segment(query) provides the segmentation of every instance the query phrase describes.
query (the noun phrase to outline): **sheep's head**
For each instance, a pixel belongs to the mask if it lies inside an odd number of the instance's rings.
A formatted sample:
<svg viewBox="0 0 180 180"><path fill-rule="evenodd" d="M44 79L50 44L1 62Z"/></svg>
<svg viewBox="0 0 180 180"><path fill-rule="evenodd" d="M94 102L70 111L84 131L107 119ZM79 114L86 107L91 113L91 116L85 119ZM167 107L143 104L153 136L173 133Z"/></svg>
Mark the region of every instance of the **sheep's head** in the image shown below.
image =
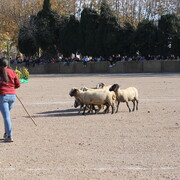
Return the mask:
<svg viewBox="0 0 180 180"><path fill-rule="evenodd" d="M109 91L117 91L119 87L119 85L117 84L112 85L109 89Z"/></svg>
<svg viewBox="0 0 180 180"><path fill-rule="evenodd" d="M79 90L83 91L87 91L89 89L87 87L83 87Z"/></svg>
<svg viewBox="0 0 180 180"><path fill-rule="evenodd" d="M104 83L98 83L96 86L97 89L103 88L105 85Z"/></svg>
<svg viewBox="0 0 180 180"><path fill-rule="evenodd" d="M71 96L76 96L78 91L78 89L72 88L70 92L69 93L70 96L73 97Z"/></svg>
<svg viewBox="0 0 180 180"><path fill-rule="evenodd" d="M74 88L72 88L69 93L70 97L72 93L74 89Z"/></svg>

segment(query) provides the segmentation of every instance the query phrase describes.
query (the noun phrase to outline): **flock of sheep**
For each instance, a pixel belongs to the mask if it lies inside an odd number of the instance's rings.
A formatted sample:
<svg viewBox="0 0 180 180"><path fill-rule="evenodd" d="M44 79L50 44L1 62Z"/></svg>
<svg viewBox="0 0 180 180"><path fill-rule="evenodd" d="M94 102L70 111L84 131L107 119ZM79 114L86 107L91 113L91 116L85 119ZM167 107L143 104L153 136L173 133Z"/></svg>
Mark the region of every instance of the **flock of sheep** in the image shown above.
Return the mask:
<svg viewBox="0 0 180 180"><path fill-rule="evenodd" d="M104 113L108 113L109 111L110 106L112 110L111 113L118 112L118 110L120 102L126 102L126 104L129 110L130 113L131 111L131 110L128 103L130 101L132 101L133 105L133 107L132 111L136 110L138 110L138 101L139 103L138 96L138 90L134 87L130 87L124 90L120 89L119 85L117 84L116 84L105 86L104 83L98 83L95 88L88 88L84 87L79 89L76 88L72 88L69 93L69 94L72 98L73 95L75 99L74 106L76 108L80 105L79 114L82 110L84 112L81 114L85 114L86 109L88 113L94 113L92 112L98 113L100 110L105 108Z"/></svg>

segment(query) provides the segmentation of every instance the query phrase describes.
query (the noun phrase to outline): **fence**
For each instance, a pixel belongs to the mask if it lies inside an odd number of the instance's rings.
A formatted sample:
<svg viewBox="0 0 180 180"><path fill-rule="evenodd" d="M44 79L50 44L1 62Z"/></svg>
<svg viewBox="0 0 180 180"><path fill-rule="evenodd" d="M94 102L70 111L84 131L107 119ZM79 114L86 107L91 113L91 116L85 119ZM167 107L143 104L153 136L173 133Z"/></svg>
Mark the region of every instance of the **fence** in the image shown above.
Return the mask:
<svg viewBox="0 0 180 180"><path fill-rule="evenodd" d="M113 67L109 67L109 63L108 61L100 62L89 62L85 67L82 62L74 63L70 63L69 65L65 65L65 64L61 62L59 63L53 63L36 65L33 68L32 66L28 67L30 74L61 74L82 73L150 73L171 72L180 72L180 60L164 60L166 61L158 60L160 61L153 60L149 61L139 61L121 62L117 62ZM13 70L17 67L25 66L21 64L17 64L19 65L12 65Z"/></svg>

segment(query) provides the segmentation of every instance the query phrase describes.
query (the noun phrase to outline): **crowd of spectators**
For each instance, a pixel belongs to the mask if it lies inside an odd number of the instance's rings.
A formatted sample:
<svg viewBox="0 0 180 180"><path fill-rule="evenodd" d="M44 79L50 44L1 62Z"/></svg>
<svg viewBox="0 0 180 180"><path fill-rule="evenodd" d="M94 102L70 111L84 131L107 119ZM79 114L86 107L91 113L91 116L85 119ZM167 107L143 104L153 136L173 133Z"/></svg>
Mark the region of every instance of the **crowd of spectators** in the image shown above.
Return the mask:
<svg viewBox="0 0 180 180"><path fill-rule="evenodd" d="M59 57L59 59L54 59L46 60L48 59L34 57L30 58L26 58L22 59L19 55L15 58L10 60L10 63L13 64L24 64L26 67L33 66L33 67L37 65L51 63L57 63L61 62L68 66L71 62L72 63L82 62L85 67L88 64L86 63L100 62L105 61L109 61L109 67L112 67L119 61L123 62L128 61L139 61L158 60L180 60L180 58L173 55L171 55L168 57L164 57L159 55L155 56L153 55L149 55L146 57L137 55L137 56L130 57L126 56L121 56L120 54L118 55L114 55L110 56L107 58L101 57L103 56L93 58L91 57L85 56L81 58L78 56L72 58L72 57L67 58Z"/></svg>

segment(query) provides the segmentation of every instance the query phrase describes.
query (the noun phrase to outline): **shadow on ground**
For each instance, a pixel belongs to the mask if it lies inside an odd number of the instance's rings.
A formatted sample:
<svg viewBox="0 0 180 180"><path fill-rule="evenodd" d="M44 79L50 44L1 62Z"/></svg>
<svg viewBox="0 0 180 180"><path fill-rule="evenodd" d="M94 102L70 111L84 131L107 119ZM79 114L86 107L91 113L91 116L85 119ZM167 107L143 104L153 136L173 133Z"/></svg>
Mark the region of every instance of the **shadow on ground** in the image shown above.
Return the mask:
<svg viewBox="0 0 180 180"><path fill-rule="evenodd" d="M66 109L62 110L48 111L37 113L39 115L32 116L36 118L39 117L67 117L74 116L72 117L77 116L83 116L81 111L80 115L79 112L78 114L79 109ZM94 113L85 113L85 116L90 115L94 115ZM101 114L103 113L98 113Z"/></svg>

